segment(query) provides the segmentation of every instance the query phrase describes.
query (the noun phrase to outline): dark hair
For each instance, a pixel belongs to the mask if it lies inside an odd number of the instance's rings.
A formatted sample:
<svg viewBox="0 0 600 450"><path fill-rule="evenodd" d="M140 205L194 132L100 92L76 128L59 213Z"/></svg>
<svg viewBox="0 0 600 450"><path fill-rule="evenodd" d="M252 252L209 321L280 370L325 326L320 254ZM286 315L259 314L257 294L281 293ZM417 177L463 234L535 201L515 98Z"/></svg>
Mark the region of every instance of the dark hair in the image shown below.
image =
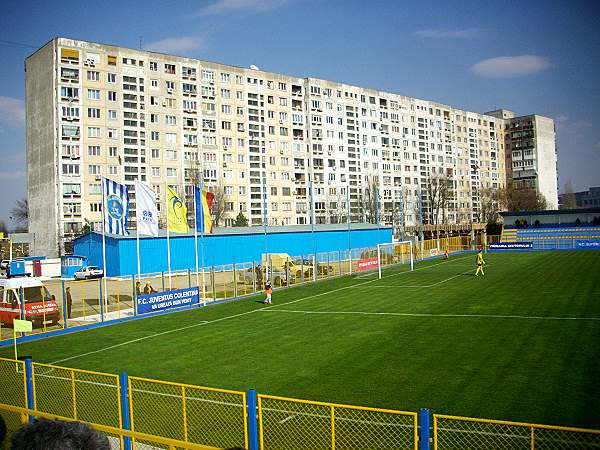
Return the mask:
<svg viewBox="0 0 600 450"><path fill-rule="evenodd" d="M56 420L40 419L32 423L23 426L13 434L11 449L16 450L111 450L111 446L107 437L87 425L80 422L69 422Z"/></svg>
<svg viewBox="0 0 600 450"><path fill-rule="evenodd" d="M0 448L1 448L7 433L7 429L6 424L1 414L0 417Z"/></svg>

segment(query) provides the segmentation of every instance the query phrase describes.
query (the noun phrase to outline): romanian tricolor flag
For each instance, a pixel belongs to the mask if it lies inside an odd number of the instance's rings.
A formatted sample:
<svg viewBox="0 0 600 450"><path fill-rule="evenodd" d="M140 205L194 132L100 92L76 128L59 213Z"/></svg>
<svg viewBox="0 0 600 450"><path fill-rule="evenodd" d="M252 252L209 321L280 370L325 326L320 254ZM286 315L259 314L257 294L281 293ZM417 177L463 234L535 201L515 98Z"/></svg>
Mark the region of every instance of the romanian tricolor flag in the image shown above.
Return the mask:
<svg viewBox="0 0 600 450"><path fill-rule="evenodd" d="M187 221L187 209L179 194L171 188L167 186L167 203L168 231L178 233L186 233L190 230Z"/></svg>
<svg viewBox="0 0 600 450"><path fill-rule="evenodd" d="M199 187L195 187L195 197L196 223L197 231L207 233L212 233L212 221L211 210L214 197L214 193L208 192L204 189L201 190Z"/></svg>

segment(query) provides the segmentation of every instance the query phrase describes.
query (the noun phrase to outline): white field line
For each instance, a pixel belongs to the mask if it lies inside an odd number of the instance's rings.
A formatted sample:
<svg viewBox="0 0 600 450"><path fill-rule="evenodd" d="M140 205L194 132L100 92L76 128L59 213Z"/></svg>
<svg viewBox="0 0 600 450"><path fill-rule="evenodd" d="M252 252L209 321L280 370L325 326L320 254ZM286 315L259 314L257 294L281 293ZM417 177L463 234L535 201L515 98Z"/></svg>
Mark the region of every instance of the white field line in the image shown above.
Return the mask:
<svg viewBox="0 0 600 450"><path fill-rule="evenodd" d="M232 315L209 321L201 321L187 326L148 335L143 337L123 342L106 347L54 361L48 364L53 365L113 349L149 339L197 327L240 317L273 308L273 304L266 307ZM371 283L379 279L375 279L366 281L357 284L353 284L317 294L312 295L280 304L283 305L293 304L302 301L323 296L365 284ZM415 269L415 271L427 269L442 264L449 264L448 260L443 262ZM403 272L387 275L381 278L386 278L399 275L413 273L412 272ZM471 256L461 258L457 258L450 262L456 261L471 257Z"/></svg>
<svg viewBox="0 0 600 450"><path fill-rule="evenodd" d="M420 313L405 313L383 312L346 311L322 311L300 310L276 309L265 309L260 312L272 312L285 313L308 314L337 315L394 316L405 317L460 318L481 318L504 319L542 320L569 321L600 321L600 317L575 317L533 316L505 315L481 314L442 314Z"/></svg>
<svg viewBox="0 0 600 450"><path fill-rule="evenodd" d="M438 426L438 432L441 431L456 433L492 436L520 439L531 441L531 437L529 427L526 428L527 435L521 435L512 433L508 433L489 431L485 432L483 431L447 428ZM534 442L550 442L566 444L583 444L581 441L577 440L560 439L556 438L546 437L541 438L536 436ZM591 447L600 448L600 444L589 443L585 443L586 448ZM565 431L566 435L571 432ZM523 429L522 426L516 426ZM491 425L494 425L493 421Z"/></svg>
<svg viewBox="0 0 600 450"><path fill-rule="evenodd" d="M445 279L430 285L375 285L369 286L369 290L371 288L430 288L447 282L458 277L471 273L474 270L469 270L464 272Z"/></svg>

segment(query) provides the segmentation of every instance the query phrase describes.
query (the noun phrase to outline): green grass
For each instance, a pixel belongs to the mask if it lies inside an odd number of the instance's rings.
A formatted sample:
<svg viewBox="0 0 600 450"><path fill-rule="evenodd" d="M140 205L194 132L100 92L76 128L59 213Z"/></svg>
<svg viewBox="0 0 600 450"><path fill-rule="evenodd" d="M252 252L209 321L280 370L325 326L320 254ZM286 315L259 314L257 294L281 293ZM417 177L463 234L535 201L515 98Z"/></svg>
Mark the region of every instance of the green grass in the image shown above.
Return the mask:
<svg viewBox="0 0 600 450"><path fill-rule="evenodd" d="M486 277L474 278L474 254L460 254L447 261L417 262L415 272L407 273L405 268L384 271L384 279L347 277L275 292L270 309L261 304L262 296L50 338L20 345L20 354L33 356L34 361L48 363L64 360L59 365L112 373L125 371L130 375L214 387L243 390L254 387L259 393L333 402L414 411L426 407L437 413L592 428L597 428L600 405L600 252L548 252L540 253L487 253ZM11 348L1 348L0 356L11 357Z"/></svg>

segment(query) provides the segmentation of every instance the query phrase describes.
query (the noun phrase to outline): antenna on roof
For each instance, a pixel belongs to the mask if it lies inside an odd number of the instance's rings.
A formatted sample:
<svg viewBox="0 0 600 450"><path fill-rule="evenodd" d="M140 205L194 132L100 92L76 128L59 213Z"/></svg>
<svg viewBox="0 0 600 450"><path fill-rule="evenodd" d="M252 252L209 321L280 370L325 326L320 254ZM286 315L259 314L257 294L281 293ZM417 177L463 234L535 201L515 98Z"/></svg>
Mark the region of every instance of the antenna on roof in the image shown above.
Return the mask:
<svg viewBox="0 0 600 450"><path fill-rule="evenodd" d="M139 49L142 50L143 38L143 36L139 36Z"/></svg>

